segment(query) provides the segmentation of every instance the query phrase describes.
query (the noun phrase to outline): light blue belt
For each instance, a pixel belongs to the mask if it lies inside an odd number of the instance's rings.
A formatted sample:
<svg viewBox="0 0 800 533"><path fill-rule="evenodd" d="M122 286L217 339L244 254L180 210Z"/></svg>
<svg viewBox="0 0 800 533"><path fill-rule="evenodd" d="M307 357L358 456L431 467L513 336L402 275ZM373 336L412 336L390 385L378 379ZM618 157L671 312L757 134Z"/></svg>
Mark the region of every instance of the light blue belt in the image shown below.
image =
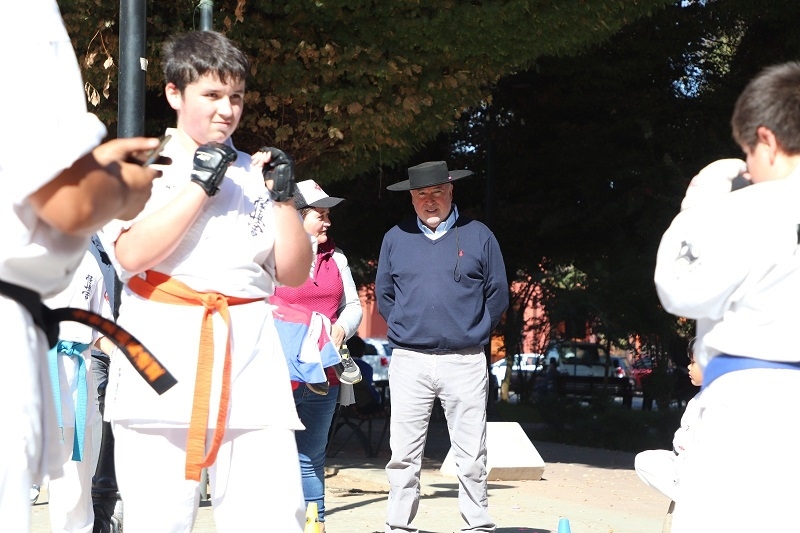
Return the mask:
<svg viewBox="0 0 800 533"><path fill-rule="evenodd" d="M792 370L800 370L800 362L782 362L765 360L740 356L734 356L726 354L721 354L712 358L703 372L703 383L702 388L705 389L711 382L725 374L736 371L760 368Z"/></svg>
<svg viewBox="0 0 800 533"><path fill-rule="evenodd" d="M86 367L83 352L91 345L67 341L59 340L55 347L48 351L48 361L52 388L55 402L58 425L61 432L61 442L64 443L63 434L64 427L63 423L60 378L58 363L58 356L67 356L76 360L78 366L77 373L77 403L75 407L75 427L73 443L72 461L82 461L87 409L88 391Z"/></svg>

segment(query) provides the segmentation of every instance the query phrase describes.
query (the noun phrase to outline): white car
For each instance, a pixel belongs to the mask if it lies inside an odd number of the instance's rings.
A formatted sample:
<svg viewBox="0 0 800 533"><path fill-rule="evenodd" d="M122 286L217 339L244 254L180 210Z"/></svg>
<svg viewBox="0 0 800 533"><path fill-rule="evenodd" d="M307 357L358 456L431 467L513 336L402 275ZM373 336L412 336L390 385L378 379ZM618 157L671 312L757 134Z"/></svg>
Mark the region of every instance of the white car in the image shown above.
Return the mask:
<svg viewBox="0 0 800 533"><path fill-rule="evenodd" d="M606 361L610 359L609 366L609 377L627 377L629 373L625 359L620 357L610 356L603 345L596 343L566 341L551 343L544 357L549 361L551 357L557 360L559 373L574 376L587 376L604 377L606 370Z"/></svg>
<svg viewBox="0 0 800 533"><path fill-rule="evenodd" d="M387 339L383 338L365 338L365 353L362 360L370 364L373 369L373 381L377 381L388 380L388 371L391 358L391 354L392 350L388 343Z"/></svg>
<svg viewBox="0 0 800 533"><path fill-rule="evenodd" d="M512 390L520 378L524 377L529 378L535 373L541 373L543 369L544 358L541 354L525 353L515 355L512 367ZM490 366L490 372L494 377L498 387L503 383L507 369L507 360L504 358L497 361Z"/></svg>

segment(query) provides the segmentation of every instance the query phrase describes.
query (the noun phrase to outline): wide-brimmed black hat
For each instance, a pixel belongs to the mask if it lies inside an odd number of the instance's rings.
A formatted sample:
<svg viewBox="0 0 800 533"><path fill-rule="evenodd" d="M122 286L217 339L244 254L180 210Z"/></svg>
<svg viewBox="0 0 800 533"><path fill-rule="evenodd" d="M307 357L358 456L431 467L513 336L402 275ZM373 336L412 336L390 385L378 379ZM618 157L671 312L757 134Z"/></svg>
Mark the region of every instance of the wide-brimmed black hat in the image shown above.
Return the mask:
<svg viewBox="0 0 800 533"><path fill-rule="evenodd" d="M474 174L469 170L448 170L447 165L444 161L435 161L431 162L427 162L408 168L409 179L394 184L387 187L388 190L395 191L402 191L418 189L448 183Z"/></svg>

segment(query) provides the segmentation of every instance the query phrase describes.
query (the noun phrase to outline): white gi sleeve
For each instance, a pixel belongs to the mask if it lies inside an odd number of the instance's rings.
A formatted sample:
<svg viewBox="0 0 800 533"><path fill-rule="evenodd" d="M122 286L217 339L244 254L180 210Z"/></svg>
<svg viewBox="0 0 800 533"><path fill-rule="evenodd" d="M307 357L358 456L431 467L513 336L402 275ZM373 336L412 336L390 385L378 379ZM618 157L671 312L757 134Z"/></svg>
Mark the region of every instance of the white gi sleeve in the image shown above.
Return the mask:
<svg viewBox="0 0 800 533"><path fill-rule="evenodd" d="M333 257L339 269L344 289L344 293L338 309L338 317L335 323L343 328L345 333L345 340L353 336L356 332L362 319L363 312L357 287L355 283L346 257L339 248L336 248Z"/></svg>
<svg viewBox="0 0 800 533"><path fill-rule="evenodd" d="M661 303L668 312L685 318L719 320L725 311L781 258L793 253L797 245L797 226L791 220L791 214L782 206L781 193L785 188L778 182L756 184L740 191L721 196L719 200L685 209L677 215L663 236L658 251L654 280Z"/></svg>
<svg viewBox="0 0 800 533"><path fill-rule="evenodd" d="M72 43L63 24L58 6L54 0L34 0L25 2L4 2L4 12L0 26L0 47L5 50L3 68L8 75L5 83L0 84L0 99L6 103L3 120L8 126L0 130L0 175L3 179L4 192L17 204L51 180L75 161L98 145L106 134L106 128L95 115L87 113L84 87ZM18 26L20 21L36 21L26 25L23 32Z"/></svg>

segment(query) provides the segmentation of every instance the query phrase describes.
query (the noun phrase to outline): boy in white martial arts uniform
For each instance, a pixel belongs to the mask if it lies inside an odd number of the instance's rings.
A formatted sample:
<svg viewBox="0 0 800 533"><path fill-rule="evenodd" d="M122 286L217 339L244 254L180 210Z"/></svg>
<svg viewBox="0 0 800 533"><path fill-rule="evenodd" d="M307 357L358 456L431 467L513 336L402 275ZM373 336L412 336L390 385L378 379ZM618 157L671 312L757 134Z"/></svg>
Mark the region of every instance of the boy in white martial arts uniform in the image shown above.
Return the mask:
<svg viewBox="0 0 800 533"><path fill-rule="evenodd" d="M54 477L60 474L57 458L47 451L53 436L44 433L44 417L55 416L45 354L57 338L57 324L48 324L40 308L42 296L51 296L66 288L89 243L89 235L111 218L133 218L150 195L151 182L160 173L127 160L157 145L157 139L118 139L98 146L107 131L99 120L86 112L86 101L75 53L54 0L6 3L0 22L0 45L4 71L18 81L0 84L0 101L5 102L0 140L0 255L0 314L5 352L13 355L13 371L0 389L0 507L0 524L3 531L24 532L30 529L30 487L40 482L44 474ZM20 33L19 25L21 20L37 21Z"/></svg>
<svg viewBox="0 0 800 533"><path fill-rule="evenodd" d="M646 450L637 454L635 458L635 471L642 481L668 497L674 502L678 500L679 483L683 464L685 460L687 448L690 448L700 415L699 402L700 392L687 403L679 428L675 433L673 440L673 450ZM692 339L689 350L690 362L688 366L688 372L691 383L695 386L702 386L703 379L702 370L694 358L694 339Z"/></svg>
<svg viewBox="0 0 800 533"><path fill-rule="evenodd" d="M304 508L294 430L302 429L294 407L287 367L267 299L278 283L294 286L304 283L311 265L311 246L293 202L293 164L286 154L273 149L263 177L246 153L234 151L230 139L242 114L248 63L244 54L228 39L217 32L196 31L168 40L163 51L166 99L177 115L177 127L166 132L172 136L163 153L174 161L154 187L152 200L132 223L110 223L99 235L124 285L118 321L157 355L179 383L160 397L147 388L127 360L112 358L104 417L113 424L117 481L124 505L125 532L191 531L199 503L198 483L202 467L208 468L216 527L219 532L240 532L255 527L282 533L300 532L303 528ZM255 493L263 505L251 505Z"/></svg>
<svg viewBox="0 0 800 533"><path fill-rule="evenodd" d="M93 530L94 516L91 492L92 480L96 467L99 448L95 448L93 434L100 421L96 387L93 375L91 349L103 341L110 342L88 326L74 322L61 322L58 345L48 352L51 381L57 409L57 431L61 438L60 457L64 476L49 481L48 488L50 524L53 532L89 533ZM50 308L69 307L92 311L109 320L113 318L106 292L102 272L94 256L87 251L69 287L45 302Z"/></svg>
<svg viewBox="0 0 800 533"><path fill-rule="evenodd" d="M655 280L661 302L670 313L698 320L696 358L703 368L704 382L700 405L700 420L682 470L680 502L676 505L672 533L720 531L735 532L797 530L796 493L786 481L800 479L800 435L795 420L800 398L800 345L795 337L800 319L800 250L798 246L798 224L800 220L800 63L792 62L765 69L747 85L736 102L731 121L733 136L746 155L746 162L732 158L713 162L693 178L682 204L682 209L664 235L658 251ZM752 185L736 190L733 184L739 174L751 180Z"/></svg>

